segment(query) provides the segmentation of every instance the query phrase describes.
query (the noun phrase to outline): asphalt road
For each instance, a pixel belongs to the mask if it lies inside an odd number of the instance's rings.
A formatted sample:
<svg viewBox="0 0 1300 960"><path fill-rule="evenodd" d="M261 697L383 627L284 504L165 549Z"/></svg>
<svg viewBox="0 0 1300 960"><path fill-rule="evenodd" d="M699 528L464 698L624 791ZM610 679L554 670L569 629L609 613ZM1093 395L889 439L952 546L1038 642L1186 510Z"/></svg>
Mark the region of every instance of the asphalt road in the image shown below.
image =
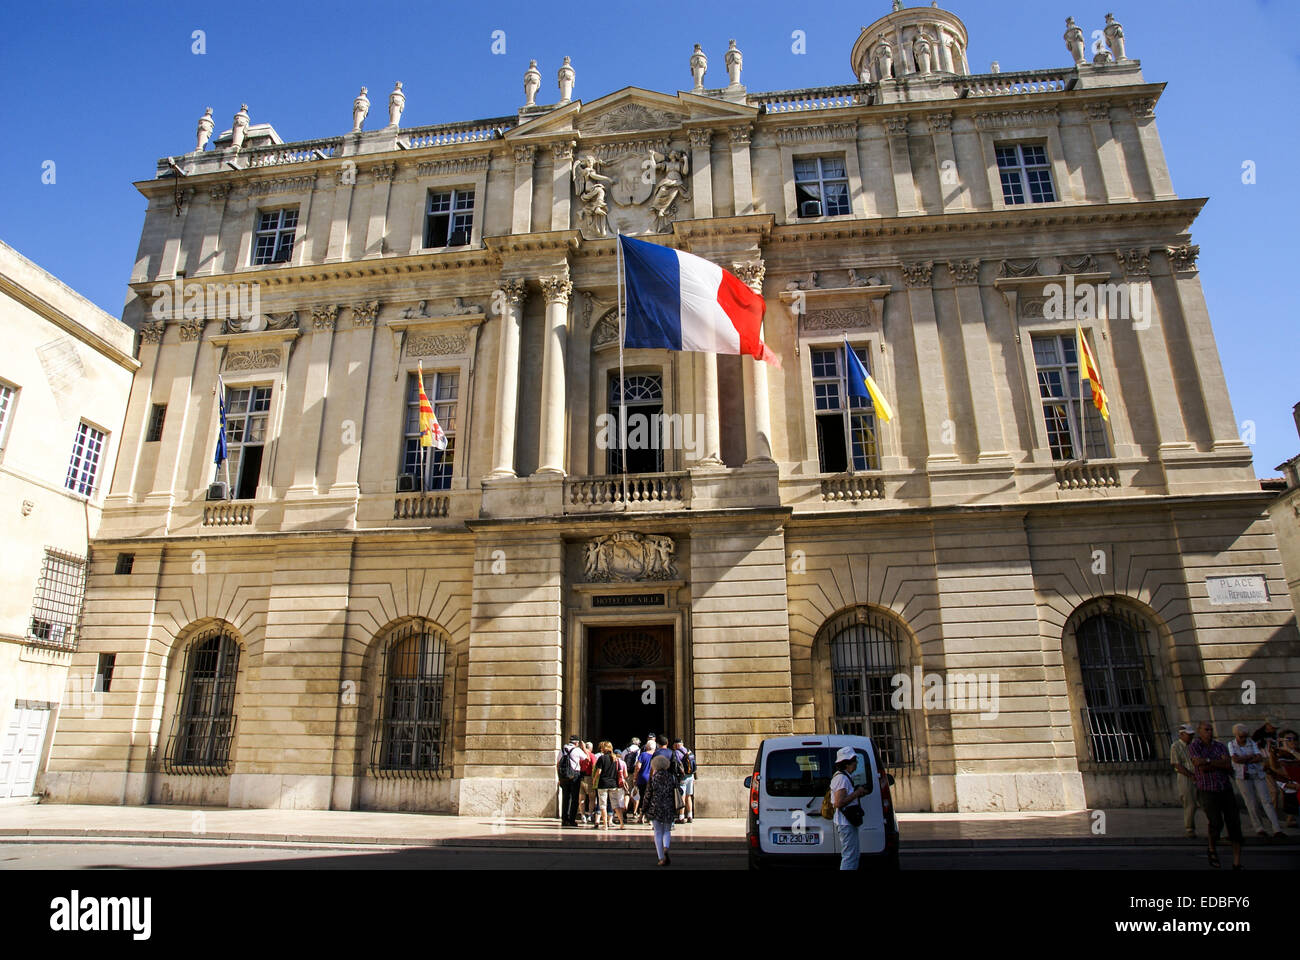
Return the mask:
<svg viewBox="0 0 1300 960"><path fill-rule="evenodd" d="M385 848L348 845L308 848L290 845L242 845L97 842L28 842L0 841L0 870L43 869L343 869L493 870L504 869L551 870L658 870L652 845L644 851L449 847L423 848ZM1052 870L1180 870L1229 873L1230 854L1225 846L1221 851L1223 870L1210 871L1202 845L1025 847L992 845L975 848L902 850L903 870ZM682 850L677 851L668 870L743 870L748 867L745 850ZM1242 860L1249 870L1293 870L1300 866L1300 846L1272 847L1247 847Z"/></svg>

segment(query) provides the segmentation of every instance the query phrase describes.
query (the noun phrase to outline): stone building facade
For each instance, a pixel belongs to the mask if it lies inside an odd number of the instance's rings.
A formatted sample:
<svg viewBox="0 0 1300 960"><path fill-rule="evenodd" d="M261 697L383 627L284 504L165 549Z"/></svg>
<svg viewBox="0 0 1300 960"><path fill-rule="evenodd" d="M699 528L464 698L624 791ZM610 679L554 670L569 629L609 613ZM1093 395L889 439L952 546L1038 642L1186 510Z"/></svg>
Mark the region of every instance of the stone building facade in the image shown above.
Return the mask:
<svg viewBox="0 0 1300 960"><path fill-rule="evenodd" d="M631 87L581 101L574 63L558 70L559 103L539 105L540 69L525 73L526 104L509 117L402 128L405 92L390 94L387 127L368 129L364 89L347 135L287 144L243 109L207 151L211 115L200 126L197 152L159 162L156 178L136 184L149 201L124 319L140 330L140 362L92 572L76 675L112 649L119 667L102 719L61 723L43 787L56 800L540 815L556 811L555 754L561 739L680 733L698 752L700 815L739 815L757 745L767 735L869 730L895 771L903 810L1060 809L1173 800L1165 756L1172 725L1190 716L1230 721L1294 708L1297 631L1263 494L1235 426L1188 231L1205 201L1175 195L1155 122L1162 85L1146 81L1114 22L1108 52L1087 63L1067 31L1070 66L1023 73L969 74L966 27L946 10L899 7L862 31L845 86L751 94L735 44L725 53L726 86L706 86L707 56L691 56L692 90L666 94ZM785 361L777 370L741 357L628 349L620 372L615 235L621 231L687 250L731 270L766 298L765 340ZM667 442L630 449L627 479L606 440L619 393ZM874 374L898 415L886 424L845 397L845 340ZM1090 340L1109 399L1109 422L1078 395L1075 326ZM412 434L417 364L450 448L423 456ZM213 471L220 378L231 440L230 470ZM160 440L144 436L155 405L168 409ZM133 553L133 573L114 574L115 553Z"/></svg>
<svg viewBox="0 0 1300 960"><path fill-rule="evenodd" d="M103 678L111 683L115 658L112 651L90 656L89 664L69 681L69 667L78 645L90 539L98 532L103 502L120 442L128 395L139 364L134 358L134 330L108 314L6 244L0 242L0 326L5 344L0 360L0 580L0 799L32 796L58 720L103 718Z"/></svg>

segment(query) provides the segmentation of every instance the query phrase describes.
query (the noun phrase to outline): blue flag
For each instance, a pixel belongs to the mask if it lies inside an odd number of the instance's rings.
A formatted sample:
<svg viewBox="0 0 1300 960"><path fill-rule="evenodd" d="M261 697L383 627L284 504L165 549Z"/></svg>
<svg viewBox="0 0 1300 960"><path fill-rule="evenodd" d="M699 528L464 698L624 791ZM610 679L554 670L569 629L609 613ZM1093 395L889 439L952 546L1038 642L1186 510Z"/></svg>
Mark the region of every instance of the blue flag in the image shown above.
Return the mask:
<svg viewBox="0 0 1300 960"><path fill-rule="evenodd" d="M868 374L864 365L850 345L846 336L844 347L846 362L845 366L848 396L870 400L871 396L867 386L867 380Z"/></svg>
<svg viewBox="0 0 1300 960"><path fill-rule="evenodd" d="M214 463L219 467L227 458L228 454L227 449L226 422L226 406L224 402L224 385L219 382L218 389L220 420Z"/></svg>

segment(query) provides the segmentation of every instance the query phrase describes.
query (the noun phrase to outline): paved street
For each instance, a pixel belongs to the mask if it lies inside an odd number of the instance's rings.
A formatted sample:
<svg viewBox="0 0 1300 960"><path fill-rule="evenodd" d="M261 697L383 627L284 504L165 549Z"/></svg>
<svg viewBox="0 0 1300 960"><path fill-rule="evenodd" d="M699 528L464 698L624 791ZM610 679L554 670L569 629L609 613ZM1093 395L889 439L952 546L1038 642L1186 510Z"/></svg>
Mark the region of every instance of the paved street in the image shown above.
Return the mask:
<svg viewBox="0 0 1300 960"><path fill-rule="evenodd" d="M0 870L31 869L154 869L175 868L300 869L539 870L658 869L649 840L645 849L552 849L529 847L465 847L403 848L341 844L305 846L289 844L227 845L215 842L174 844L155 842L34 842L0 841ZM1086 870L1185 870L1210 873L1202 845L1044 845L1040 847L997 844L976 847L931 847L904 851L902 865L905 870L1024 870L1053 869ZM747 858L742 845L731 849L678 849L670 869L747 869ZM1259 846L1247 848L1243 861L1250 870L1288 870L1300 867L1300 848L1293 846ZM1228 874L1226 848L1222 873Z"/></svg>

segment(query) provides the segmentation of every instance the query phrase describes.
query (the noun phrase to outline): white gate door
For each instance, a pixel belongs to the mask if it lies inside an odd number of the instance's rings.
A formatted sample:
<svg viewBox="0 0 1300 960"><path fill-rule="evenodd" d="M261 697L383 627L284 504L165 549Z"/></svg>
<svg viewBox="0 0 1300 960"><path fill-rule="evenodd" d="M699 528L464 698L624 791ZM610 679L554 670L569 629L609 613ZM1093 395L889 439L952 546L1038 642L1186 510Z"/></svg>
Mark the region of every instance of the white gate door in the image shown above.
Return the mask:
<svg viewBox="0 0 1300 960"><path fill-rule="evenodd" d="M46 709L15 708L9 719L0 748L0 797L11 797L30 796L33 790L50 711Z"/></svg>

